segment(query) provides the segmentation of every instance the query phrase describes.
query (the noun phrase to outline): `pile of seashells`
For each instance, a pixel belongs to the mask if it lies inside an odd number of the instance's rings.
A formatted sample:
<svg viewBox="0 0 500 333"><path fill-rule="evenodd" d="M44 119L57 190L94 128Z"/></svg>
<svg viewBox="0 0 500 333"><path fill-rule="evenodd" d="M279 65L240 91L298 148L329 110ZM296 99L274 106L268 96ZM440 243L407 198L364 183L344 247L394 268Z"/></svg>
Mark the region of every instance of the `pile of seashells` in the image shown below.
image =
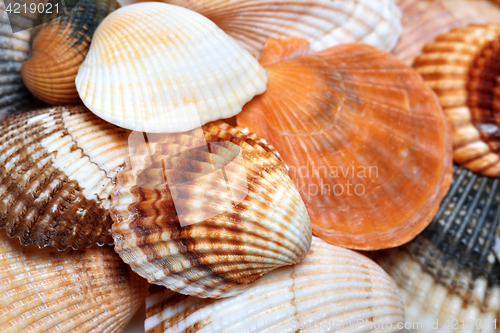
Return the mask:
<svg viewBox="0 0 500 333"><path fill-rule="evenodd" d="M140 307L146 310L145 332L456 332L500 332L500 114L500 0L164 0L120 5L114 0L68 0L69 12L56 18L53 13L9 15L11 2L0 3L0 332L123 332Z"/></svg>

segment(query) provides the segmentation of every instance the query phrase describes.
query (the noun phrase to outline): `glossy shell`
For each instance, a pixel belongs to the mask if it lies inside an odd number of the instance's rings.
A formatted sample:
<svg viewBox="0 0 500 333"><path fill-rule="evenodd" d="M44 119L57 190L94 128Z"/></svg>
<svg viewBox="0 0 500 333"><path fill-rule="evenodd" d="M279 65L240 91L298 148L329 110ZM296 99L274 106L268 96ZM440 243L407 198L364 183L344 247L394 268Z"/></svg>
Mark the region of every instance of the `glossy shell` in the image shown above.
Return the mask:
<svg viewBox="0 0 500 333"><path fill-rule="evenodd" d="M96 244L112 244L112 239L110 232L112 221L108 211L110 203L109 197L114 186L114 178L124 163L125 157L128 153L127 144L128 132L103 121L81 106L44 109L21 114L5 119L0 124L0 226L6 229L11 237L18 236L24 245L35 244L41 247L53 246L61 250L69 247L80 249Z"/></svg>
<svg viewBox="0 0 500 333"><path fill-rule="evenodd" d="M402 19L403 31L399 40L393 52L397 57L408 65L411 65L416 57L421 54L423 46L440 34L448 31L452 28L473 23L483 23L494 22L500 20L500 7L496 5L490 0L395 0L402 12Z"/></svg>
<svg viewBox="0 0 500 333"><path fill-rule="evenodd" d="M363 42L384 50L389 51L395 46L402 29L401 22L401 13L393 0L338 0L334 1L326 0L195 0L188 1L181 0L164 0L164 2L186 7L206 16L258 58L268 38L280 36L299 36L311 41L311 52L316 52L341 43Z"/></svg>
<svg viewBox="0 0 500 333"><path fill-rule="evenodd" d="M113 234L115 242L115 250L132 269L152 283L160 285L183 294L213 298L233 296L239 293L263 275L279 267L297 263L306 256L311 240L311 227L305 206L284 165L263 143L256 141L225 123L217 122L189 132L154 136L149 135L146 141L142 134L129 140L132 152L126 163L126 169L118 175L116 189L113 194Z"/></svg>
<svg viewBox="0 0 500 333"><path fill-rule="evenodd" d="M133 130L158 133L180 132L194 129L210 121L231 117L241 111L241 107L254 96L265 91L267 78L264 70L252 56L208 19L188 9L162 3L151 3L147 2L123 7L108 16L97 29L87 58L80 68L76 81L80 96L87 107L100 117L116 125Z"/></svg>
<svg viewBox="0 0 500 333"><path fill-rule="evenodd" d="M49 22L36 27L32 39L31 57L23 63L21 71L24 82L28 88L37 98L51 105L60 105L81 103L75 84L75 79L79 68L83 61L89 49L91 40L95 30L104 17L114 10L118 5L115 0L71 0L65 5L73 7L69 13ZM48 14L41 17L42 22L51 18Z"/></svg>
<svg viewBox="0 0 500 333"><path fill-rule="evenodd" d="M152 285L147 301L147 318L145 323L146 333L169 332L173 333L188 332L193 333L197 332L212 333L218 332L231 333L312 332L321 327L323 332L339 331L343 327L342 332L376 331L391 332L398 332L397 324L404 321L403 305L398 290L394 283L381 268L365 257L357 253L328 244L313 236L311 249L305 260L296 265L277 269L259 280L243 293L235 297L218 300L201 299L177 294Z"/></svg>
<svg viewBox="0 0 500 333"><path fill-rule="evenodd" d="M37 332L41 333L60 332L122 332L129 321L142 303L146 295L146 282L131 271L109 247L94 248L84 251L71 251L59 252L54 249L41 249L31 246L27 247L20 245L18 240L9 238L2 229L0 230L0 331L4 333Z"/></svg>
<svg viewBox="0 0 500 333"><path fill-rule="evenodd" d="M500 220L500 180L479 175L457 165L454 171L454 181L436 216L427 229L412 242L400 248L377 253L376 261L387 271L399 286L404 298L406 322L422 322L422 327L413 331L428 332L438 329L431 326L438 320L439 328L444 329L447 320L451 323L458 321L454 332L497 332L500 318L500 267L493 252L496 231Z"/></svg>
<svg viewBox="0 0 500 333"><path fill-rule="evenodd" d="M500 73L500 68L497 64L497 58L500 54L500 24L490 24L488 25L471 25L452 29L450 32L442 34L424 47L423 54L415 59L414 66L424 80L435 92L444 111L452 132L455 161L474 171L490 176L500 176L500 118L494 102L494 91L496 84L496 78Z"/></svg>
<svg viewBox="0 0 500 333"><path fill-rule="evenodd" d="M372 250L398 246L411 240L427 226L438 209L439 203L447 191L451 180L452 168L450 138L444 117L435 97L414 71L391 55L364 44L349 44L337 46L309 56L304 56L307 45L294 38L270 39L262 58L270 80L266 92L250 101L237 116L238 124L263 137L279 151L284 161L290 168L290 174L307 206L315 235L335 245L357 249ZM291 43L299 48L289 47Z"/></svg>

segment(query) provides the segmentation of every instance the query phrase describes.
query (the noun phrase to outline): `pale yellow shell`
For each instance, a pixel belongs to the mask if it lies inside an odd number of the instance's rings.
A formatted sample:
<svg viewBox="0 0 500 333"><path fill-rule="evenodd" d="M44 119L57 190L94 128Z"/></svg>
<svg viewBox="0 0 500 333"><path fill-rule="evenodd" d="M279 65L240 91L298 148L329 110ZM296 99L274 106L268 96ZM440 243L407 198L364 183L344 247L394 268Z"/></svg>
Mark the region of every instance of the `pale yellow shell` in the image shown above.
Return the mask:
<svg viewBox="0 0 500 333"><path fill-rule="evenodd" d="M132 269L152 283L161 285L183 294L214 298L231 296L239 293L263 275L279 267L294 264L301 261L307 253L311 239L311 226L305 206L283 163L264 144L253 139L225 123L209 123L202 128L184 133L153 136L149 135L147 144L142 134L131 136L130 143L137 142L128 159L125 170L118 175L116 189L113 195L113 234L115 242L115 250Z"/></svg>
<svg viewBox="0 0 500 333"><path fill-rule="evenodd" d="M181 7L160 3L139 3L118 9L105 18L95 32L88 55L79 70L76 80L77 90L85 105L98 116L116 125L129 129L147 132L161 133L180 132L194 129L210 121L231 117L240 112L243 105L256 95L265 91L267 79L265 71L251 54L209 20L201 15Z"/></svg>

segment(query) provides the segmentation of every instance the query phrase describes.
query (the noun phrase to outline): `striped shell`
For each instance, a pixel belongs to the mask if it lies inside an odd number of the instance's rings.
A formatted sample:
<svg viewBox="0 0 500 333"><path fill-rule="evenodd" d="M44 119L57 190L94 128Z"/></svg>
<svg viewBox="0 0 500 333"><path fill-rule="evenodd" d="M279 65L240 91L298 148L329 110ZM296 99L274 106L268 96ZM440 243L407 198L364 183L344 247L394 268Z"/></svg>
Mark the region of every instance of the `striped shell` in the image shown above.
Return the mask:
<svg viewBox="0 0 500 333"><path fill-rule="evenodd" d="M235 297L218 300L201 299L177 294L152 285L147 301L147 318L145 323L146 333L170 332L237 333L304 332L319 332L318 327L322 328L321 332L333 332L345 328L342 332L398 332L397 324L404 321L403 305L396 285L381 268L362 255L328 244L313 236L311 249L305 260L296 265L277 269L259 280L243 293Z"/></svg>
<svg viewBox="0 0 500 333"><path fill-rule="evenodd" d="M433 93L413 70L399 61L392 55L363 44L344 44L307 56L307 42L300 38L271 38L260 59L267 71L269 80L266 92L246 104L237 118L238 125L244 127L264 138L279 151L284 161L290 168L290 175L296 184L309 212L314 234L332 244L353 249L372 250L398 246L411 240L430 223L449 187L452 173L451 140L443 114Z"/></svg>
<svg viewBox="0 0 500 333"><path fill-rule="evenodd" d="M500 73L500 67L497 60L500 55L500 24L490 24L488 25L472 25L456 28L447 33L439 35L435 40L424 47L423 54L415 59L414 64L415 69L420 73L424 80L435 92L444 111L452 132L454 152L454 160L473 171L490 176L500 176L500 114L494 101L495 97L494 91L496 84L496 78Z"/></svg>
<svg viewBox="0 0 500 333"><path fill-rule="evenodd" d="M495 258L493 251L495 235L500 219L500 180L479 175L457 165L454 171L454 181L434 220L425 231L412 242L400 248L377 253L376 261L387 271L399 286L404 299L406 320L415 332L430 332L437 331L436 320L443 331L450 331L451 326L456 328L451 332L464 332L473 333L498 332L500 319L500 265ZM419 328L414 323L422 323Z"/></svg>
<svg viewBox="0 0 500 333"><path fill-rule="evenodd" d="M94 248L83 251L71 251L59 252L54 249L39 249L32 246L26 247L19 244L18 240L9 238L2 229L0 233L0 332L5 333L14 333L89 332L122 332L129 321L142 303L146 295L146 282L131 271L109 247Z"/></svg>
<svg viewBox="0 0 500 333"><path fill-rule="evenodd" d="M103 121L81 106L49 108L25 113L7 118L0 123L0 227L6 228L10 237L18 236L24 245L35 244L41 247L53 246L61 250L69 247L80 249L96 244L112 244L112 239L110 232L112 221L108 211L110 205L109 197L114 186L114 178L123 165L127 152L127 144L128 132Z"/></svg>
<svg viewBox="0 0 500 333"><path fill-rule="evenodd" d="M51 105L57 105L81 103L75 84L75 79L79 68L88 52L93 34L95 30L104 17L114 10L118 5L115 0L70 0L65 4L73 9L68 14L34 28L32 43L31 57L23 63L21 71L24 82L28 88L37 98ZM42 16L42 21L50 19L50 15Z"/></svg>
<svg viewBox="0 0 500 333"><path fill-rule="evenodd" d="M98 116L116 125L133 130L158 133L180 132L194 129L208 122L233 116L241 111L241 107L254 96L265 91L267 79L265 71L252 56L208 19L188 9L162 3L147 2L123 7L108 16L96 30L88 56L80 68L76 81L77 89L85 105Z"/></svg>
<svg viewBox="0 0 500 333"><path fill-rule="evenodd" d="M0 120L12 113L16 113L28 109L32 102L30 93L23 84L20 71L22 62L28 57L30 33L29 31L22 31L14 34L7 15L3 2L0 2Z"/></svg>
<svg viewBox="0 0 500 333"><path fill-rule="evenodd" d="M214 298L231 296L239 293L264 274L279 267L297 263L306 256L311 240L311 227L305 206L287 172L283 163L264 145L225 123L217 122L192 131L177 134L149 135L147 144L142 133L129 139L129 145L133 147L131 157L127 159L125 170L118 175L116 189L113 194L112 215L116 222L113 226L115 250L132 269L152 283L160 285L183 294Z"/></svg>
<svg viewBox="0 0 500 333"><path fill-rule="evenodd" d="M311 41L311 52L317 52L329 47L343 43L362 42L390 52L395 45L402 30L401 21L401 13L393 0L267 0L162 0L165 2L186 7L206 16L258 58L268 38L280 36L299 36Z"/></svg>
<svg viewBox="0 0 500 333"><path fill-rule="evenodd" d="M393 52L397 57L408 65L411 65L416 56L420 55L424 44L430 41L440 34L448 31L454 27L475 23L483 23L492 22L500 20L500 8L490 0L396 0L397 5L399 6L402 12L402 19L403 31L399 40Z"/></svg>

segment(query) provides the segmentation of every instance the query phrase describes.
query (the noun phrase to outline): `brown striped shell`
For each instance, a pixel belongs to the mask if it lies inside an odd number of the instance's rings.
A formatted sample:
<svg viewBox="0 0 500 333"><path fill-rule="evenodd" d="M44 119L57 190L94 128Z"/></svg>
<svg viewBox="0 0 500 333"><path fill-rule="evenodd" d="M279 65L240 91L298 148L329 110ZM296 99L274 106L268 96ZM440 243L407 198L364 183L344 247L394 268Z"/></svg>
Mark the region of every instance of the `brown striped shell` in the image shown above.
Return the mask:
<svg viewBox="0 0 500 333"><path fill-rule="evenodd" d="M41 247L52 246L62 250L68 247L80 249L96 244L112 244L112 239L110 232L112 221L108 211L109 205L109 197L114 186L114 180L117 173L123 165L127 152L127 144L128 132L112 125L95 116L83 106L72 106L43 109L24 113L4 119L0 124L0 227L5 228L10 237L19 237L23 245L35 244Z"/></svg>
<svg viewBox="0 0 500 333"><path fill-rule="evenodd" d="M5 333L25 333L84 332L115 333L122 332L146 296L146 282L130 270L109 247L93 248L82 251L71 251L59 252L54 249L39 249L33 246L26 247L19 244L18 240L9 238L4 230L0 230L0 332Z"/></svg>
<svg viewBox="0 0 500 333"><path fill-rule="evenodd" d="M119 6L115 0L71 0L65 2L66 6L72 8L69 14L60 16L53 20L34 28L32 40L31 58L23 63L21 71L24 82L28 88L37 98L51 105L57 105L81 103L75 84L75 80L79 68L88 52L93 34L100 22L111 12ZM51 15L46 14L41 17L42 22L51 19Z"/></svg>
<svg viewBox="0 0 500 333"><path fill-rule="evenodd" d="M474 25L455 28L446 33L442 34L423 48L423 54L415 59L414 66L424 80L435 92L444 111L452 132L454 152L454 160L473 171L490 176L500 176L500 119L494 93L497 83L496 79L500 74L500 67L498 63L500 56L500 24Z"/></svg>
<svg viewBox="0 0 500 333"><path fill-rule="evenodd" d="M223 122L215 122L189 132L174 134L147 135L147 142L142 133L134 132L128 141L132 149L124 171L119 173L115 190L112 197L113 234L115 242L115 250L132 269L151 283L161 285L183 294L215 298L235 295L247 288L248 284L276 268L297 263L306 256L311 240L311 226L304 203L288 174L284 164L264 145Z"/></svg>

